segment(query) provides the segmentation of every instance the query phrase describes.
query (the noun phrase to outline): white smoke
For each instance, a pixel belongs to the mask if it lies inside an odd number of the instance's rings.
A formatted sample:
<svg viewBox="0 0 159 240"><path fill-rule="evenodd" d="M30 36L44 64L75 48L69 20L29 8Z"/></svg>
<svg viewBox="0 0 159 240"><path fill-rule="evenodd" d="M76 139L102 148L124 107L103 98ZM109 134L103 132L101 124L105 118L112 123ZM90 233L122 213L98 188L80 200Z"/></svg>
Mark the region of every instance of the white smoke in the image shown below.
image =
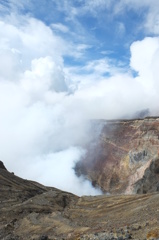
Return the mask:
<svg viewBox="0 0 159 240"><path fill-rule="evenodd" d="M106 59L86 64L85 71L85 75L79 75L81 68L66 68L63 63L63 56L71 54L70 50L73 46L56 35L55 35L51 29L40 21L33 18L27 17L16 16L11 15L3 18L0 22L0 131L1 135L0 142L0 158L4 161L7 168L11 171L20 176L38 181L42 183L75 193L79 195L86 194L98 194L101 192L93 188L89 182L75 176L73 168L75 163L85 154L84 146L93 140L94 136L90 130L89 119L118 118L126 115L130 115L137 111L147 108L151 109L153 113L158 113L159 91L158 86L159 40L158 38L146 38L141 41L133 43L130 49L131 53L130 67L138 73L137 77L133 77L131 71L127 73L110 63L105 64ZM103 75L104 71L111 73L110 78ZM76 89L72 94L70 89ZM102 69L106 67L106 71Z"/></svg>
<svg viewBox="0 0 159 240"><path fill-rule="evenodd" d="M36 180L42 183L75 193L79 195L84 194L99 194L101 192L92 188L90 182L75 176L73 168L75 163L85 153L81 146L88 142L91 138L88 133L87 118L79 109L73 99L74 97L68 94L69 90L65 80L63 69L63 58L61 52L65 52L63 40L54 35L51 30L41 22L35 19L29 18L23 19L22 24L14 20L16 19L12 17L0 22L0 116L0 130L1 134L0 145L1 145L0 156L10 171L14 171L17 175Z"/></svg>

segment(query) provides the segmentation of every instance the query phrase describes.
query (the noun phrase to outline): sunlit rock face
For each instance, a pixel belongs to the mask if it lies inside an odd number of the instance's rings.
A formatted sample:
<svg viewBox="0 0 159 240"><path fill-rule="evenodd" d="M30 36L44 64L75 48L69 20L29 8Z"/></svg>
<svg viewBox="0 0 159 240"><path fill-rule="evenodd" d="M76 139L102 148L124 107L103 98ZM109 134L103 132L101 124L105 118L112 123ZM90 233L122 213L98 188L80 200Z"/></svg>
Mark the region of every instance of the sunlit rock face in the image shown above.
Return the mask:
<svg viewBox="0 0 159 240"><path fill-rule="evenodd" d="M91 180L94 186L98 186L105 192L113 194L128 193L126 194L137 193L145 193L159 190L158 181L159 183L159 172L158 167L159 163L159 117L148 117L144 119L122 120L103 121L103 128L97 142L88 147L88 149L86 157L76 164L75 170L77 175L84 175Z"/></svg>

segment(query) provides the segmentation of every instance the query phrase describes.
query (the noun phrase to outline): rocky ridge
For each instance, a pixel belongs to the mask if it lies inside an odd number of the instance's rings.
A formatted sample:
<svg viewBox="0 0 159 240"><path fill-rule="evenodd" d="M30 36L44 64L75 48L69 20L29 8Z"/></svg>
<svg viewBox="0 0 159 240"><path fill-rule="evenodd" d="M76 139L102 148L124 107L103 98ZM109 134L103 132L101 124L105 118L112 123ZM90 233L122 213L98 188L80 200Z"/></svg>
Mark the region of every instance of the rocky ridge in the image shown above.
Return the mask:
<svg viewBox="0 0 159 240"><path fill-rule="evenodd" d="M124 195L108 196L104 195L100 196L87 196L79 197L69 193L53 188L44 186L35 182L22 179L9 172L5 169L4 165L0 164L0 235L0 239L7 240L47 240L60 239L81 240L96 239L105 240L140 239L142 240L159 239L159 195L158 193L131 195Z"/></svg>
<svg viewBox="0 0 159 240"><path fill-rule="evenodd" d="M159 190L159 117L147 117L143 119L125 120L115 120L105 121L107 120L96 121L103 124L103 127L99 139L87 148L87 153L85 157L76 164L75 169L77 176L83 175L87 178L92 181L92 185L100 187L104 193L119 194L124 194L145 193L157 191Z"/></svg>

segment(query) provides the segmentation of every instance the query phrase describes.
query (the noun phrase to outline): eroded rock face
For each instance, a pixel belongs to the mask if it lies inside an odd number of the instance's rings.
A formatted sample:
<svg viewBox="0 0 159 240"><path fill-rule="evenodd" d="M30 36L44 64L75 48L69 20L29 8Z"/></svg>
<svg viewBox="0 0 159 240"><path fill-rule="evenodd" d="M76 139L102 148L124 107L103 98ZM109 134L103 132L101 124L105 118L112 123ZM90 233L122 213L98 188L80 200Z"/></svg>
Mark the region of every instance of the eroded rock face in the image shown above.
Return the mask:
<svg viewBox="0 0 159 240"><path fill-rule="evenodd" d="M156 164L156 159L158 159L159 149L159 117L148 117L150 118L131 120L103 121L103 125L104 125L97 143L89 147L86 157L76 164L75 170L77 175L84 175L91 180L94 186L99 186L104 192L115 193L144 193L158 190L159 173L158 172L151 174L151 182L150 179L150 174L145 173L147 172ZM149 181L149 187L144 187L139 181L143 178L142 182Z"/></svg>
<svg viewBox="0 0 159 240"><path fill-rule="evenodd" d="M156 158L155 160L154 158L150 165L145 171L143 177L134 184L134 186L135 192L136 192L140 194L144 193L151 192L159 191L159 158Z"/></svg>

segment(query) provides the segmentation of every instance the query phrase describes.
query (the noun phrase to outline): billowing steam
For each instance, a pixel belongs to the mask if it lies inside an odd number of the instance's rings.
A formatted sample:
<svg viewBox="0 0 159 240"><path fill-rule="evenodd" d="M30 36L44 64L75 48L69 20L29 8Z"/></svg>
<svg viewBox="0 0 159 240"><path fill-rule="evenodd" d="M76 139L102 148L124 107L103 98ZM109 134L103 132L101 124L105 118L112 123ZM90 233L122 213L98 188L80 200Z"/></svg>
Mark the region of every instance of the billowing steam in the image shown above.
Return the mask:
<svg viewBox="0 0 159 240"><path fill-rule="evenodd" d="M83 179L75 176L73 168L75 163L85 154L85 145L92 141L95 136L91 132L89 119L105 119L119 118L123 116L131 116L137 111L144 109L150 109L152 114L158 114L159 94L159 76L158 72L159 60L159 38L146 38L141 41L134 42L130 48L131 54L130 65L131 69L127 72L122 67L116 67L106 58L86 63L86 67L75 67L71 68L67 67L63 64L63 56L71 54L75 51L74 46L70 43L57 36L50 28L40 21L30 17L12 16L3 17L0 22L0 131L1 135L0 140L0 158L4 161L7 168L20 176L75 193L79 195L86 194L97 194L101 191L92 188L91 184ZM80 70L84 70L85 74L80 74ZM131 70L137 72L134 77ZM106 72L110 74L105 75Z"/></svg>

